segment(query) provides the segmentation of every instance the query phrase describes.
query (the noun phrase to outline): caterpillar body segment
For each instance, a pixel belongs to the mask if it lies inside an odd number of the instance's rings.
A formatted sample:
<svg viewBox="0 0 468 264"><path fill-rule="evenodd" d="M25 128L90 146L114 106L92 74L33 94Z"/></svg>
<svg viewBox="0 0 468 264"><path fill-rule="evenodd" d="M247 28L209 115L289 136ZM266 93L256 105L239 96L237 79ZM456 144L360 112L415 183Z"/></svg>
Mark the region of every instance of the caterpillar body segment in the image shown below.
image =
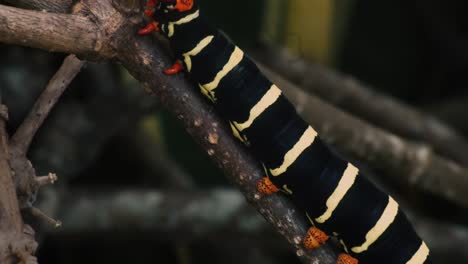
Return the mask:
<svg viewBox="0 0 468 264"><path fill-rule="evenodd" d="M215 108L231 127L234 135L245 144L264 165L267 176L257 184L259 191L267 195L281 191L289 196L298 207L302 209L310 221L312 226L304 240L305 248L315 248L325 243L328 239L328 234L337 234L347 253L339 256L337 264L370 264L376 263L389 264L416 264L431 263L429 249L417 235L394 199L382 192L364 177L355 166L344 160L330 150L317 134L297 113L294 107L281 92L279 88L268 80L246 54L231 42L219 31L204 20L200 13L197 0L152 0L155 9L153 14L160 32L168 38L178 62L166 72L173 75L184 68L205 96L212 102Z"/></svg>

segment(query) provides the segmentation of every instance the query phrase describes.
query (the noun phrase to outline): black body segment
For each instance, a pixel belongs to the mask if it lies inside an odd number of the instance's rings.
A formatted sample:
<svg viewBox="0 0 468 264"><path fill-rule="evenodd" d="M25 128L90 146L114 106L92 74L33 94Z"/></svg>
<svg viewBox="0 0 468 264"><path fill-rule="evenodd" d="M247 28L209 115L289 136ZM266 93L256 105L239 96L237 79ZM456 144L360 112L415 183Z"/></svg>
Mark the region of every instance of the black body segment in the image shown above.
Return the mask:
<svg viewBox="0 0 468 264"><path fill-rule="evenodd" d="M263 75L249 57L233 44L221 33L207 23L201 17L196 3L195 9L184 13L158 11L155 18L160 22L162 31L169 39L177 57L183 61L184 65L192 80L213 103L215 108L230 125L235 136L245 143L265 166L270 180L293 200L297 206L304 210L311 223L330 234L337 234L350 254L356 257L363 264L385 263L392 264L416 264L431 263L428 248L415 232L396 202L389 196L382 192L360 174L358 169L332 152L316 133L296 112L295 108L282 94L280 90Z"/></svg>

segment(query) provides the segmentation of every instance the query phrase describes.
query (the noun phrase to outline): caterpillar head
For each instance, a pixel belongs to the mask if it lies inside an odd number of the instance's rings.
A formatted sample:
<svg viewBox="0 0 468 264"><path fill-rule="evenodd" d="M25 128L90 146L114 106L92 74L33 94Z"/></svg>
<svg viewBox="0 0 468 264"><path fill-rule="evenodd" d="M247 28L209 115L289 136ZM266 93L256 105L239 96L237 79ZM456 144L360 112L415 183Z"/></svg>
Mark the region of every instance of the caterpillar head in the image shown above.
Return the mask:
<svg viewBox="0 0 468 264"><path fill-rule="evenodd" d="M156 0L156 9L165 13L182 13L190 11L196 8L196 0Z"/></svg>

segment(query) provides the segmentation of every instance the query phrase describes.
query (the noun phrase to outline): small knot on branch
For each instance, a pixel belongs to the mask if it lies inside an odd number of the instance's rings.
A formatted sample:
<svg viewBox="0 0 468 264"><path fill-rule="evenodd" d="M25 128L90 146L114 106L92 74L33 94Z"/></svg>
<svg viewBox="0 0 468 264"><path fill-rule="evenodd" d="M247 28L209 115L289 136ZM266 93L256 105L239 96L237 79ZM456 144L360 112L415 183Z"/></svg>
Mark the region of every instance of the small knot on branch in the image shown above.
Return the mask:
<svg viewBox="0 0 468 264"><path fill-rule="evenodd" d="M40 176L35 178L36 183L41 187L48 185L54 184L58 179L57 175L54 173L50 173L46 176Z"/></svg>
<svg viewBox="0 0 468 264"><path fill-rule="evenodd" d="M6 105L1 104L0 107L0 118L4 120L2 121L8 121L9 118L8 113L8 109Z"/></svg>
<svg viewBox="0 0 468 264"><path fill-rule="evenodd" d="M31 214L33 216L41 220L42 221L47 223L57 229L58 227L59 229L62 225L62 222L58 220L56 220L50 217L43 212L39 209L34 207L31 207L27 209Z"/></svg>

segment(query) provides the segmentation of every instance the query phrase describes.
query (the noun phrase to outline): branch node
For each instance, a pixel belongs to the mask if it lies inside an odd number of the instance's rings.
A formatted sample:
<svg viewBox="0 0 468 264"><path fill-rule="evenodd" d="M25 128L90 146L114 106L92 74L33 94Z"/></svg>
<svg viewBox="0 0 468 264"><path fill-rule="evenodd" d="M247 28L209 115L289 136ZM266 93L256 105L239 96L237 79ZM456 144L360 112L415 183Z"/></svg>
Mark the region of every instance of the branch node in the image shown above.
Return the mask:
<svg viewBox="0 0 468 264"><path fill-rule="evenodd" d="M62 222L58 220L56 220L50 217L43 212L39 209L34 207L32 207L28 208L28 210L31 214L33 216L49 224L55 228L59 228L62 226Z"/></svg>
<svg viewBox="0 0 468 264"><path fill-rule="evenodd" d="M35 178L36 183L41 187L48 185L54 184L58 179L57 175L54 173L50 173L46 176L40 176Z"/></svg>
<svg viewBox="0 0 468 264"><path fill-rule="evenodd" d="M8 113L8 109L6 105L1 104L0 107L0 118L4 120L2 121L8 121L9 117Z"/></svg>

